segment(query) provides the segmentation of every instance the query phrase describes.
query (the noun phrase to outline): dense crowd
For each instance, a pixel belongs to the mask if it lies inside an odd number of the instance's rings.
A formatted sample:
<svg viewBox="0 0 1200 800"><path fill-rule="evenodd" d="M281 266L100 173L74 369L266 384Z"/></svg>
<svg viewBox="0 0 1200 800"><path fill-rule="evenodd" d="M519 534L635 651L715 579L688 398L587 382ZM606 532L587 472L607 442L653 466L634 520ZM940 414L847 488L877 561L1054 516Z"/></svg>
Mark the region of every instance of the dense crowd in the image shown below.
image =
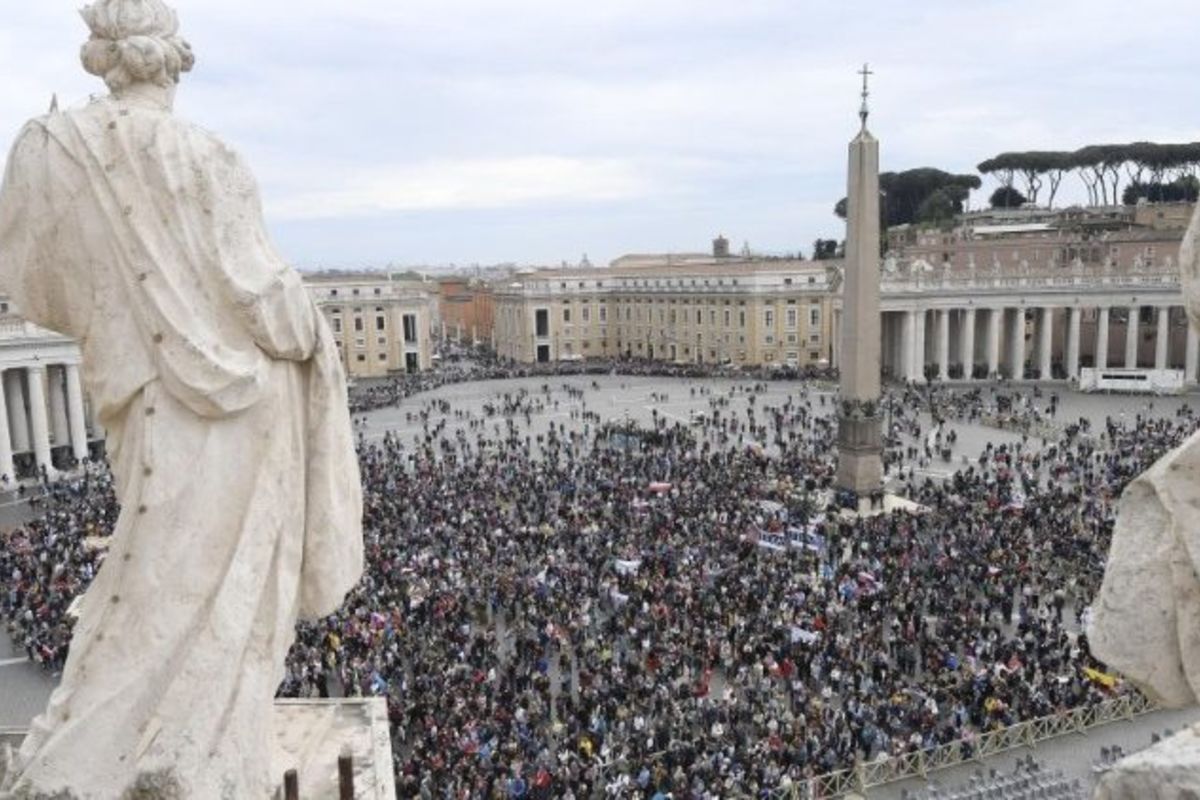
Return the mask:
<svg viewBox="0 0 1200 800"><path fill-rule="evenodd" d="M853 763L956 741L968 749L981 732L1099 701L1120 690L1090 655L1079 621L1102 576L1116 500L1124 484L1198 427L1192 412L1111 418L1102 425L1059 419L1058 397L1007 390L895 389L886 402L889 474L893 488L921 508L868 518L841 516L830 502L836 434L833 395L808 382L790 385L785 395L758 381L715 390L703 382L663 384L652 393L653 423L642 427L599 413L609 397L587 378L504 387L479 410L459 408L446 398L410 398L402 403L415 434L388 434L360 442L369 571L338 615L300 627L282 691L290 696L376 695L388 698L400 798L758 797ZM70 599L87 585L101 555L90 543L115 520L115 504L104 470L92 467L82 480L52 487L45 516L0 542L1 614L30 655L53 669L61 665L68 639ZM928 465L953 444L960 424L1002 417L1024 431L1035 421L1046 438L1005 434L942 481L924 477ZM685 421L657 412L669 393L688 392L705 410Z"/></svg>

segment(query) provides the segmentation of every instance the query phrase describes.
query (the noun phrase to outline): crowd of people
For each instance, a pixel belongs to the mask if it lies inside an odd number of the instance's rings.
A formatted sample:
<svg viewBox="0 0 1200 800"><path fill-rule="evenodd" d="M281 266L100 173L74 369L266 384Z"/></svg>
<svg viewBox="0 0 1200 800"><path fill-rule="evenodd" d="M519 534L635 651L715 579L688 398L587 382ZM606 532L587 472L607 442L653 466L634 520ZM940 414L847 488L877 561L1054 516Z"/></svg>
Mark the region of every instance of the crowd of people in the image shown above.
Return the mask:
<svg viewBox="0 0 1200 800"><path fill-rule="evenodd" d="M337 615L299 628L281 692L290 696L366 695L387 697L400 798L759 798L853 763L958 741L968 752L982 732L1100 701L1123 689L1090 655L1081 619L1102 578L1117 497L1125 484L1200 425L1191 410L1108 418L1103 424L1061 419L1058 397L1013 390L890 389L887 403L889 485L915 505L887 516L845 516L831 502L837 425L833 390L808 381L780 387L756 381L716 389L703 381L656 384L645 425L615 417L605 409L613 392L586 376L504 386L480 408L463 408L444 396L420 397L446 378L410 379L358 400L357 411L399 402L411 427L406 433L364 431L360 446L368 572ZM93 575L103 552L93 544L115 521L116 505L103 467L91 466L81 479L51 487L44 516L0 541L1 613L16 641L50 669L62 666L70 630L69 604ZM941 450L956 447L957 427L1002 415L1020 431L1036 420L1043 435L1003 434L935 479L928 470ZM682 393L703 410L682 420L664 408Z"/></svg>

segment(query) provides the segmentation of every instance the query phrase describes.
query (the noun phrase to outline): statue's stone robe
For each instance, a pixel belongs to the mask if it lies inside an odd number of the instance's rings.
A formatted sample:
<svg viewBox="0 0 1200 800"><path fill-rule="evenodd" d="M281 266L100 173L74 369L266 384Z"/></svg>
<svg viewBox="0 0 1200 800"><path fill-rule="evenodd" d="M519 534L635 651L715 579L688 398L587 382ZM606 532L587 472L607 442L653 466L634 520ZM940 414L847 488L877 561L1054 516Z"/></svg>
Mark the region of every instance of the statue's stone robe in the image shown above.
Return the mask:
<svg viewBox="0 0 1200 800"><path fill-rule="evenodd" d="M257 186L243 163L216 138L157 107L107 99L30 122L11 151L0 201L0 282L29 319L80 341L85 384L103 426L123 508L105 563L84 598L62 681L16 758L16 779L46 793L66 788L79 798L117 798L141 775L170 773L188 798L266 798L278 776L269 776L270 708L297 619L333 613L362 573L361 491L341 365L330 333L295 272L282 263L265 234Z"/></svg>

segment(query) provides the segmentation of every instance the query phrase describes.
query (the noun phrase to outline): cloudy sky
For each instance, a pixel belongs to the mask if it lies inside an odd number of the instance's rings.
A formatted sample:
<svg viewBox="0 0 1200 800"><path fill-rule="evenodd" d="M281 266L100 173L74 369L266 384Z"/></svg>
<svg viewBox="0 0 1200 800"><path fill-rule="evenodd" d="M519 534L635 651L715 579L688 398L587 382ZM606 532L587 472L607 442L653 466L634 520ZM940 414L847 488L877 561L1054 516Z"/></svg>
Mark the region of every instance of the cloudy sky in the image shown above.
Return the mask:
<svg viewBox="0 0 1200 800"><path fill-rule="evenodd" d="M856 129L858 69L867 60L875 71L872 128L882 140L884 169L930 166L969 172L982 159L1005 149L1065 149L1106 141L1200 140L1200 17L1189 0L838 0L326 0L174 0L199 61L181 89L177 112L225 137L247 157L262 184L270 227L283 253L301 267L576 262L585 252L598 264L626 252L701 251L718 232L762 252L808 251L815 237L843 235L831 207L845 192L845 145ZM44 112L53 91L69 106L104 88L77 65L85 29L75 10L82 0L6 0L0 31L0 140L4 151L25 118Z"/></svg>

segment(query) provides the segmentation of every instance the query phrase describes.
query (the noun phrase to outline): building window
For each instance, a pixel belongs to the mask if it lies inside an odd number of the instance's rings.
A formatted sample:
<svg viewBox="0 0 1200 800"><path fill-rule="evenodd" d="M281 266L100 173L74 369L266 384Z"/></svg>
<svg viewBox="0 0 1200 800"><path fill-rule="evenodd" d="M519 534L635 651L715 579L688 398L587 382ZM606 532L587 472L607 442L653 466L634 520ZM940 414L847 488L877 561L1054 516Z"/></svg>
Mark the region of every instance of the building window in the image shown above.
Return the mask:
<svg viewBox="0 0 1200 800"><path fill-rule="evenodd" d="M563 308L563 323L571 323L571 312L570 308Z"/></svg>
<svg viewBox="0 0 1200 800"><path fill-rule="evenodd" d="M723 317L723 322L725 327L729 327L731 324L731 312L729 309L725 309Z"/></svg>
<svg viewBox="0 0 1200 800"><path fill-rule="evenodd" d="M376 317L376 331L382 331L386 330L386 317L381 315Z"/></svg>
<svg viewBox="0 0 1200 800"><path fill-rule="evenodd" d="M582 315L582 321L586 323L590 321L591 314L590 313L590 307L584 306L581 313Z"/></svg>
<svg viewBox="0 0 1200 800"><path fill-rule="evenodd" d="M403 332L405 344L417 344L418 338L417 316L414 314L407 314L403 316Z"/></svg>
<svg viewBox="0 0 1200 800"><path fill-rule="evenodd" d="M377 344L380 346L387 346L387 341L386 337L377 337Z"/></svg>
<svg viewBox="0 0 1200 800"><path fill-rule="evenodd" d="M374 289L374 292L375 296L381 296L382 294L382 289L378 287Z"/></svg>
<svg viewBox="0 0 1200 800"><path fill-rule="evenodd" d="M821 314L819 306L818 308L810 308L809 323L809 328L816 328L820 327L821 319Z"/></svg>
<svg viewBox="0 0 1200 800"><path fill-rule="evenodd" d="M764 316L765 326L769 329L774 327L775 322L774 311L772 310L766 310Z"/></svg>
<svg viewBox="0 0 1200 800"><path fill-rule="evenodd" d="M333 332L338 334L342 333L342 321L340 317L334 317L332 320L332 326Z"/></svg>
<svg viewBox="0 0 1200 800"><path fill-rule="evenodd" d="M378 356L378 360L381 361L386 361L388 356L384 353L379 353Z"/></svg>
<svg viewBox="0 0 1200 800"><path fill-rule="evenodd" d="M601 305L599 309L599 319L601 323L607 322L607 309L605 305Z"/></svg>
<svg viewBox="0 0 1200 800"><path fill-rule="evenodd" d="M359 296L360 294L360 290L356 288L352 290L352 294L355 296Z"/></svg>
<svg viewBox="0 0 1200 800"><path fill-rule="evenodd" d="M357 349L365 349L366 345L366 339L361 337L355 339L355 345Z"/></svg>
<svg viewBox="0 0 1200 800"><path fill-rule="evenodd" d="M798 319L797 316L797 311L794 307L789 307L786 312L786 324L788 328L796 328Z"/></svg>
<svg viewBox="0 0 1200 800"><path fill-rule="evenodd" d="M366 361L366 355L364 354L358 354L357 357L357 361L360 363L365 363Z"/></svg>

